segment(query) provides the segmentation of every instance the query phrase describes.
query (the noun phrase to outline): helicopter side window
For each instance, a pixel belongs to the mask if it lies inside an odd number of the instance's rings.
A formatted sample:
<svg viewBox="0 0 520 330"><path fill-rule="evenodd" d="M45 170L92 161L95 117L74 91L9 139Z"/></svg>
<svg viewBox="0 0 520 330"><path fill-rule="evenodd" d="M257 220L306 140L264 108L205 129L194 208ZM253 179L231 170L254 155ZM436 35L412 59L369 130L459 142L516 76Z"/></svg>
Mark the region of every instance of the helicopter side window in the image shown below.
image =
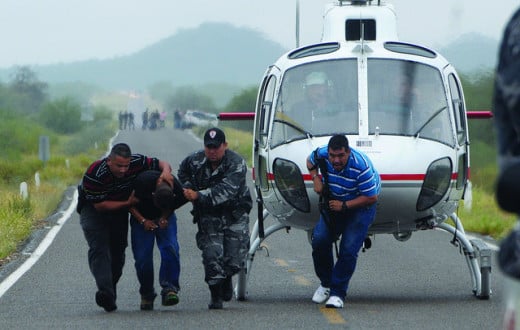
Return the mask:
<svg viewBox="0 0 520 330"><path fill-rule="evenodd" d="M453 137L451 133L451 126L446 94L440 71L435 68L421 63L403 60L369 59L368 72L368 87L369 130L370 134L413 136L437 141L450 145L454 145Z"/></svg>
<svg viewBox="0 0 520 330"><path fill-rule="evenodd" d="M466 142L466 129L467 131L466 123L464 103L462 99L462 94L458 83L456 79L453 74L450 74L448 78L451 94L451 101L453 106L455 118L455 122L457 134L457 139L460 146Z"/></svg>
<svg viewBox="0 0 520 330"><path fill-rule="evenodd" d="M267 173L266 160L263 155L258 153L259 148L264 148L267 144L269 121L271 114L275 89L277 79L275 75L271 75L265 79L260 92L260 100L255 118L256 121L255 126L255 134L257 138L254 140L255 145L254 166L258 174L255 179L256 186L264 190L268 190L268 179L264 175Z"/></svg>
<svg viewBox="0 0 520 330"><path fill-rule="evenodd" d="M346 60L332 60L308 63L288 70L283 77L278 97L272 135L272 142L273 146L299 139L303 139L312 136L321 136L333 133L358 134L358 107L357 63L355 59Z"/></svg>
<svg viewBox="0 0 520 330"><path fill-rule="evenodd" d="M257 112L259 115L257 119L257 134L259 137L259 142L260 146L265 146L267 142L268 125L273 102L276 80L276 76L270 76L267 83L260 93L262 93L261 102L259 105L259 111Z"/></svg>

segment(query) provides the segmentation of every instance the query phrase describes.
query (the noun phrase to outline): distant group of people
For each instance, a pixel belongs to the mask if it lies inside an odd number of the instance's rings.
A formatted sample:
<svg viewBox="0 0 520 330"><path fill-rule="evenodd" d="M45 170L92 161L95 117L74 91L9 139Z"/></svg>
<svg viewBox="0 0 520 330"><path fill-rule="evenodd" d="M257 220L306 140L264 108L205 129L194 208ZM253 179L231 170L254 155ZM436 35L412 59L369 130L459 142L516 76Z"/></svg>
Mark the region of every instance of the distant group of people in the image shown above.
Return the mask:
<svg viewBox="0 0 520 330"><path fill-rule="evenodd" d="M148 129L150 130L154 130L160 128L164 128L166 125L167 112L163 109L160 113L158 109L154 110L156 111L150 111L147 107L146 109L142 114L142 129L144 130Z"/></svg>
<svg viewBox="0 0 520 330"><path fill-rule="evenodd" d="M128 222L131 228L131 243L141 295L140 310L153 310L157 293L154 286L153 253L154 242L157 242L161 257L159 280L162 305L171 306L179 303L179 285L180 263L175 210L190 201L192 205L193 222L199 227L196 238L198 248L202 251L205 279L210 291L209 309L223 309L223 301L229 301L233 294L232 277L244 267L249 244L249 213L252 207L252 198L246 183L247 166L243 158L227 148L225 133L217 128L211 128L204 134L204 148L188 156L181 162L177 178L172 173L172 166L164 160L139 154L133 154L128 144L120 143L113 146L108 156L94 162L88 167L78 188L79 193L77 210L80 215L80 221L88 247L88 263L97 287L95 302L106 311L111 312L117 309L117 284L122 274L127 243Z"/></svg>
<svg viewBox="0 0 520 330"><path fill-rule="evenodd" d="M131 130L135 130L134 114L132 112L126 111L120 111L118 116L119 122L119 129L122 130L127 130L125 129Z"/></svg>

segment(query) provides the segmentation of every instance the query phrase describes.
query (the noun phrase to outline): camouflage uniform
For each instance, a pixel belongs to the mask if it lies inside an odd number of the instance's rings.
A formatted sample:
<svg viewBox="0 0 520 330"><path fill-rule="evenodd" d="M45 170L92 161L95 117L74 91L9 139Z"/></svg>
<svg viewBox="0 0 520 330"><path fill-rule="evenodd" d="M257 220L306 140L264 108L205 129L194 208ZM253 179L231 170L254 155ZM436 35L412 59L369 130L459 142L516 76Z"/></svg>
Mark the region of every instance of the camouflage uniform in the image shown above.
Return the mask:
<svg viewBox="0 0 520 330"><path fill-rule="evenodd" d="M246 183L247 166L243 158L231 150L227 150L218 168L213 171L202 150L189 156L181 162L178 173L178 177L184 187L198 191L199 197L193 204L194 221L198 226L198 232L196 236L197 246L201 250L205 272L205 280L210 286L218 284L224 279L237 273L245 266L245 259L249 246L249 213L252 207L252 198Z"/></svg>
<svg viewBox="0 0 520 330"><path fill-rule="evenodd" d="M514 14L506 26L500 48L499 55L494 92L493 107L497 137L498 157L499 168L503 170L508 163L520 161L520 8Z"/></svg>

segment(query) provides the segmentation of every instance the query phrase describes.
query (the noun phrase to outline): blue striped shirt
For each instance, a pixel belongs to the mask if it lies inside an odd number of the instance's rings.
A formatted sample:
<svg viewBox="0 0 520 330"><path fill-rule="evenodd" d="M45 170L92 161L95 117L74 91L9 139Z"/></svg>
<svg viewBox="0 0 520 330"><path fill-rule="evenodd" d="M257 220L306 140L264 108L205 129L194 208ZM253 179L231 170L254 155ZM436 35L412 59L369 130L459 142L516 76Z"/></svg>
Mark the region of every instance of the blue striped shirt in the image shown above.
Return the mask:
<svg viewBox="0 0 520 330"><path fill-rule="evenodd" d="M323 146L318 148L318 157L326 159L328 173L329 190L333 199L344 201L352 200L361 195L369 197L375 196L380 193L381 185L379 174L366 154L353 148L350 148L350 154L345 167L340 171L335 170L328 158L328 146ZM314 152L312 152L309 159L313 166L317 165L317 161Z"/></svg>

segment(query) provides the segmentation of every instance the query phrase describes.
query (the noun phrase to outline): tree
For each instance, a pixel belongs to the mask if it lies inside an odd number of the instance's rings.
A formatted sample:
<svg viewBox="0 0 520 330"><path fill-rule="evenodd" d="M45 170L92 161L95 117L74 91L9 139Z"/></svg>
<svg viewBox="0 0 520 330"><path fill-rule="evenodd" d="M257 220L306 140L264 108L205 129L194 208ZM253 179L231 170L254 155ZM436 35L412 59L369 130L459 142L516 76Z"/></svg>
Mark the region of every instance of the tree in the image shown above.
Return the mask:
<svg viewBox="0 0 520 330"><path fill-rule="evenodd" d="M41 107L47 98L47 92L48 84L44 82L39 81L35 72L31 70L28 66L17 67L17 69L11 77L9 84L9 88L12 93L13 102L14 109L22 113L36 113L40 111Z"/></svg>
<svg viewBox="0 0 520 330"><path fill-rule="evenodd" d="M163 82L158 82L148 87L148 91L152 99L157 100L161 102L166 102L171 95L173 94L174 88L171 82L167 81L161 81Z"/></svg>
<svg viewBox="0 0 520 330"><path fill-rule="evenodd" d="M82 126L80 119L81 119L81 106L76 102L68 98L63 98L45 104L40 114L40 118L45 126L58 133L69 134L79 131Z"/></svg>
<svg viewBox="0 0 520 330"><path fill-rule="evenodd" d="M492 104L494 81L494 72L489 71L485 71L474 74L470 77L462 76L461 79L463 86L467 110L491 110ZM492 119L474 119L469 121L470 140L474 142L478 140L485 144L494 148L495 146L495 131Z"/></svg>
<svg viewBox="0 0 520 330"><path fill-rule="evenodd" d="M217 109L211 97L197 91L194 87L188 86L184 86L176 89L175 93L171 96L167 98L166 104L166 108L184 111L189 110L200 110L208 112L213 112Z"/></svg>
<svg viewBox="0 0 520 330"><path fill-rule="evenodd" d="M225 106L224 112L255 112L256 99L258 88L256 87L251 87L246 89L231 99L229 103ZM253 121L242 122L238 122L229 122L225 125L238 129L248 131L253 131Z"/></svg>

